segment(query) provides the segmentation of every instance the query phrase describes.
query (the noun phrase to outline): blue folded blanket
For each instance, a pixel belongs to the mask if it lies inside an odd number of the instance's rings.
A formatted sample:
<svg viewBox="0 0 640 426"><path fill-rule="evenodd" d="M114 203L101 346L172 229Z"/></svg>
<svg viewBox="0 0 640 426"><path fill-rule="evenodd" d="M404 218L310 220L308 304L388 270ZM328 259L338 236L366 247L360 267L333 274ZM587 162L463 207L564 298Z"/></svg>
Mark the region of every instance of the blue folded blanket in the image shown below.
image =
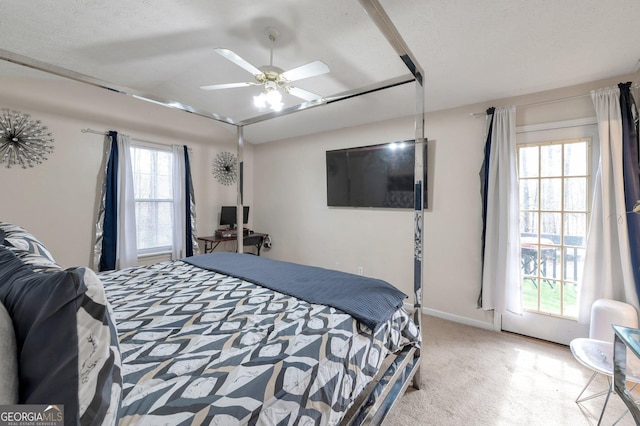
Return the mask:
<svg viewBox="0 0 640 426"><path fill-rule="evenodd" d="M251 255L225 252L200 255L181 259L189 264L242 279L311 303L330 306L349 314L373 330L382 323L390 319L393 313L402 305L406 295L385 281L342 272L270 259Z"/></svg>

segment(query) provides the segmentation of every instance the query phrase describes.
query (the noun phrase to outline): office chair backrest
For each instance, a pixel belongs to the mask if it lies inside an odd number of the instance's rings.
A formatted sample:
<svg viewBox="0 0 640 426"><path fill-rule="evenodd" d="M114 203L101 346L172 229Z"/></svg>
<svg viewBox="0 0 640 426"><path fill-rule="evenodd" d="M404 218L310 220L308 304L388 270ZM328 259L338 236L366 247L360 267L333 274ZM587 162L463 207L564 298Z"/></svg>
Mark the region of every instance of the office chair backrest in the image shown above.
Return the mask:
<svg viewBox="0 0 640 426"><path fill-rule="evenodd" d="M255 246L262 243L263 236L248 236L243 238L243 245L246 246Z"/></svg>
<svg viewBox="0 0 640 426"><path fill-rule="evenodd" d="M258 255L260 254L260 250L263 243L263 238L265 238L261 235L250 235L243 238L243 246L252 246L256 248L257 252L256 254Z"/></svg>

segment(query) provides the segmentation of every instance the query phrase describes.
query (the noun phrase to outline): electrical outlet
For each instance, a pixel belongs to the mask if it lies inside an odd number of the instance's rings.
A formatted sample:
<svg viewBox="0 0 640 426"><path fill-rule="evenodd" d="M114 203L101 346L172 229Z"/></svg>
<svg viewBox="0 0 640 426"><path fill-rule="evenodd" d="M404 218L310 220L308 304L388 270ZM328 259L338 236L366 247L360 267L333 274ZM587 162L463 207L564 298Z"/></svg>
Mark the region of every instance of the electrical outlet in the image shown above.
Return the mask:
<svg viewBox="0 0 640 426"><path fill-rule="evenodd" d="M359 266L357 269L358 276L359 275L364 275L364 271L362 266Z"/></svg>

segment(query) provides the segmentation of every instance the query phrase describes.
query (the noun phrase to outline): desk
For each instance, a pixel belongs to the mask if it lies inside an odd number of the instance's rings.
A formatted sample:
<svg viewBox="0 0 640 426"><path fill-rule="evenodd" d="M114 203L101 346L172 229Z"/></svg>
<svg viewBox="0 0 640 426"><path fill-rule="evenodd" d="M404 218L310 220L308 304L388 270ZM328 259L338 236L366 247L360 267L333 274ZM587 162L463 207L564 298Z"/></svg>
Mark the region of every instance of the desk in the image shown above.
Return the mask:
<svg viewBox="0 0 640 426"><path fill-rule="evenodd" d="M204 252L209 253L213 252L218 246L222 242L237 242L237 236L230 237L226 237L206 236L204 237L198 237L198 240L204 242ZM260 249L264 241L264 240L269 234L253 232L244 236L243 238L247 243L243 245L253 245L256 247L258 256L260 253Z"/></svg>
<svg viewBox="0 0 640 426"><path fill-rule="evenodd" d="M636 385L638 379L634 378L633 369L629 367L634 360L627 360L627 347L635 358L640 358L640 330L623 326L613 325L615 334L613 360L614 368L614 387L615 391L622 399L631 413L636 423L640 425L640 410L631 392L635 384L631 389L627 390L627 382L631 377Z"/></svg>

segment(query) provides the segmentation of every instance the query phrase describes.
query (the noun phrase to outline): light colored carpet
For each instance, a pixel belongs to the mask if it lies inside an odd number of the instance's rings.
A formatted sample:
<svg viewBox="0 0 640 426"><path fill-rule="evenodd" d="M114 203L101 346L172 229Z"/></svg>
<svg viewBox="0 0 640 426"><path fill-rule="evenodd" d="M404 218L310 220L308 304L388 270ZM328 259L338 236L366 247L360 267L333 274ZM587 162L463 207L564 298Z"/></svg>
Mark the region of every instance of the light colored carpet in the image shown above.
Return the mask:
<svg viewBox="0 0 640 426"><path fill-rule="evenodd" d="M575 360L568 347L509 333L499 333L468 326L429 316L423 316L422 390L414 390L411 386L387 417L383 426L434 425L596 425L604 397L585 402L582 409L574 401L592 373ZM611 425L625 410L624 404L614 392L610 399L602 424ZM598 391L607 388L606 378L599 375L588 390ZM632 417L628 412L618 425L634 425Z"/></svg>

